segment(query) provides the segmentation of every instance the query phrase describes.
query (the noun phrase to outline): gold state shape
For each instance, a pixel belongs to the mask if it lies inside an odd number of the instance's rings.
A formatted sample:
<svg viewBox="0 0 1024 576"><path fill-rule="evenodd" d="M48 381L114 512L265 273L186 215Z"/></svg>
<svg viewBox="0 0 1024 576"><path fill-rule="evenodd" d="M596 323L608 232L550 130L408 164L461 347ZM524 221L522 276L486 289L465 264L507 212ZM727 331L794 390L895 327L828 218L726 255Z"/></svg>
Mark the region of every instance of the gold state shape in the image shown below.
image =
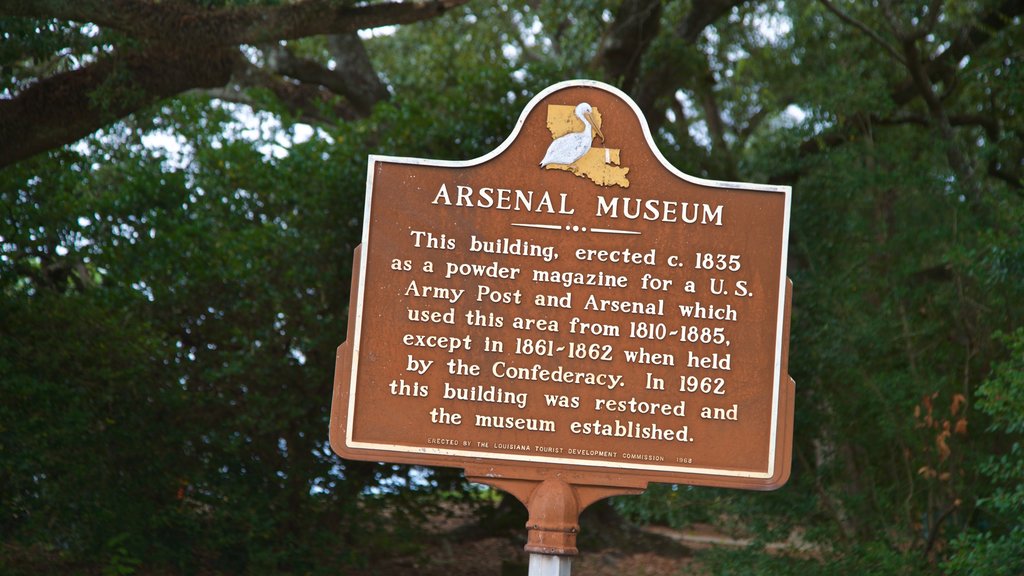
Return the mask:
<svg viewBox="0 0 1024 576"><path fill-rule="evenodd" d="M568 171L577 176L589 179L599 186L608 186L617 185L623 188L629 188L629 182L626 176L630 168L620 166L620 149L592 147L583 157L571 164L549 164L544 168ZM548 105L546 124L554 140L564 135L583 131L586 127L575 115L575 107L570 105ZM602 116L597 108L593 108L592 115L595 129L600 130L602 125Z"/></svg>

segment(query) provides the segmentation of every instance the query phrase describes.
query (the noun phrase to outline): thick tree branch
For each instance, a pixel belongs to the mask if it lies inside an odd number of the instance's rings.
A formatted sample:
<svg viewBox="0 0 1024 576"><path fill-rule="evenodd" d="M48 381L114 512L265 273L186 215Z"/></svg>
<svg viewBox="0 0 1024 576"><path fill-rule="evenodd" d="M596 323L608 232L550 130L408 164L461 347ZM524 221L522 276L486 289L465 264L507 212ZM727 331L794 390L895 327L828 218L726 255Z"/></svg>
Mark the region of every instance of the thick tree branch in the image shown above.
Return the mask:
<svg viewBox="0 0 1024 576"><path fill-rule="evenodd" d="M693 2L693 6L677 29L677 35L689 44L696 42L703 30L735 7L746 2L746 0L704 0Z"/></svg>
<svg viewBox="0 0 1024 576"><path fill-rule="evenodd" d="M157 101L189 90L225 88L234 75L239 85L268 87L292 110L303 116L318 116L332 109L346 119L366 116L375 104L389 95L375 72L355 31L366 28L409 23L431 18L469 0L447 0L343 6L332 0L303 0L282 4L209 9L183 0L0 0L0 16L74 20L117 30L134 38L130 47L119 47L115 53L76 70L43 78L8 99L0 100L0 167L77 140ZM285 50L278 59L279 72L304 83L290 82L256 70L241 59L240 45L277 44L284 40L332 33L329 45L338 66L334 71L314 62L296 58ZM348 100L348 106L341 105L325 88Z"/></svg>
<svg viewBox="0 0 1024 576"><path fill-rule="evenodd" d="M290 113L305 121L315 123L328 123L339 118L348 121L354 120L365 116L349 102L342 101L323 86L310 82L292 82L276 74L245 61L243 65L236 69L232 79L234 86L227 90L211 92L211 96L227 100L251 105L255 104L250 97L237 97L245 88L263 88L271 91Z"/></svg>
<svg viewBox="0 0 1024 576"><path fill-rule="evenodd" d="M383 89L383 97L376 93L370 94L352 88L352 84L365 82L360 76L340 67L332 70L315 61L295 56L286 46L273 45L264 48L264 53L270 73L252 66L247 84L251 86L264 86L270 88L291 107L298 111L307 112L309 107L303 103L303 99L308 103L318 99L314 96L326 89L335 94L345 96L348 102L341 117L348 120L364 117L370 114L375 103L387 97L386 89L381 85L371 67L366 74ZM274 74L286 76L298 82L290 82L279 77ZM296 89L302 89L301 95ZM358 47L362 48L357 38Z"/></svg>
<svg viewBox="0 0 1024 576"><path fill-rule="evenodd" d="M207 88L226 85L239 53L225 50L205 50L201 52L178 52L159 49L107 57L83 68L43 79L24 90L13 100L0 100L0 168L43 151L76 141L112 122L164 98L172 96L191 88Z"/></svg>
<svg viewBox="0 0 1024 576"><path fill-rule="evenodd" d="M330 97L316 98L320 86L334 94L342 96L347 100L347 105L339 109L342 118L349 120L368 116L376 104L389 98L388 89L377 75L361 40L356 33L331 35L328 39L328 49L335 62L334 70L313 60L296 56L287 45L272 44L261 47L269 70L301 82L297 86L251 66L246 75L248 84L269 87L297 112L305 116L313 115L313 108L320 108ZM299 88L304 90L303 95L298 92ZM314 100L324 100L318 103Z"/></svg>
<svg viewBox="0 0 1024 576"><path fill-rule="evenodd" d="M377 74L362 41L355 32L344 34L335 34L328 37L328 50L337 65L336 69L345 71L348 79L344 86L340 86L337 91L348 99L362 114L367 115L371 112L374 105L389 98L388 89Z"/></svg>
<svg viewBox="0 0 1024 576"><path fill-rule="evenodd" d="M69 20L88 22L120 31L144 41L173 43L184 46L199 44L217 46L261 43L327 34L343 33L389 25L407 24L436 17L448 10L463 4L469 0L437 0L417 2L391 2L358 6L340 6L333 0L307 0L273 6L263 5L209 9L179 0L156 2L139 0L0 0L0 15Z"/></svg>

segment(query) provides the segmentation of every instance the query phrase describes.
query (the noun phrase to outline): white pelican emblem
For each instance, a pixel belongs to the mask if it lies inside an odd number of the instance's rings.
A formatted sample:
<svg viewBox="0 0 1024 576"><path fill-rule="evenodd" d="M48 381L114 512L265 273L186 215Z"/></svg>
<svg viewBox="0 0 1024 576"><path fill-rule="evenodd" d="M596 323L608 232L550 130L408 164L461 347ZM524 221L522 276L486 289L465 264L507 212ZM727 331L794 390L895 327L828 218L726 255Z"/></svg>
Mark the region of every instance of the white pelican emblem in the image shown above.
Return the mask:
<svg viewBox="0 0 1024 576"><path fill-rule="evenodd" d="M575 106L575 115L584 123L584 129L579 132L568 133L554 140L550 145L540 165L544 167L550 164L557 164L570 165L580 159L591 149L594 137L592 131L596 131L604 143L605 138L600 129L594 125L592 114L592 106L584 102Z"/></svg>

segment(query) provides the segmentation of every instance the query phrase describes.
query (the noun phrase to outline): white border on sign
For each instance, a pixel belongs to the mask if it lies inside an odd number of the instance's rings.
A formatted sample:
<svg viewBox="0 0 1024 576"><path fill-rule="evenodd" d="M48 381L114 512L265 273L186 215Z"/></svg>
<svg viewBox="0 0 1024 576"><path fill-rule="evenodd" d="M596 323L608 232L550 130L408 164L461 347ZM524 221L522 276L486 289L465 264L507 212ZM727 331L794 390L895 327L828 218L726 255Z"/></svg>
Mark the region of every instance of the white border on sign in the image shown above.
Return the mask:
<svg viewBox="0 0 1024 576"><path fill-rule="evenodd" d="M352 361L345 441L348 448L441 456L594 467L629 470L684 473L700 475L768 479L774 477L783 361L787 261L792 188L788 186L767 185L738 182L710 180L689 175L672 166L661 153L654 141L645 117L634 101L622 91L612 86L592 80L571 80L555 84L538 93L525 107L511 134L503 143L486 155L466 161L452 161L378 155L369 155L362 241L364 254L360 265L352 347ZM768 468L766 472L693 467L644 464L634 461L624 462L548 457L533 454L499 453L429 447L356 442L352 439L355 410L356 386L363 321L363 297L366 292L366 282L374 171L377 163L387 163L456 168L476 166L492 159L504 152L517 138L530 112L546 97L558 91L572 87L588 87L610 92L628 104L637 116L649 148L665 169L683 180L707 187L724 189L757 191L783 194L785 199L779 279L773 385L772 414L768 451Z"/></svg>

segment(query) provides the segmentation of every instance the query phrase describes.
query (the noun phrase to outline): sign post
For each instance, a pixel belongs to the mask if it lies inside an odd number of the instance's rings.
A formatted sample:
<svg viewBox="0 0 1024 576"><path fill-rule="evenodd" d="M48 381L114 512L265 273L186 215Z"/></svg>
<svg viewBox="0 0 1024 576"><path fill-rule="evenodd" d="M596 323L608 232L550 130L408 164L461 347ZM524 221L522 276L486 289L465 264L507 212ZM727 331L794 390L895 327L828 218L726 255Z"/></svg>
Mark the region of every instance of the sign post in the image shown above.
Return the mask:
<svg viewBox="0 0 1024 576"><path fill-rule="evenodd" d="M561 556L547 555L534 553L530 555L529 572L530 576L570 576L571 572L571 556Z"/></svg>
<svg viewBox="0 0 1024 576"><path fill-rule="evenodd" d="M677 171L657 150L638 106L616 88L592 81L570 81L547 88L527 105L512 135L490 155L464 162L370 156L363 238L355 259L348 339L338 350L330 433L332 448L344 458L464 468L467 478L505 490L527 505L531 574L568 574L576 547L579 513L589 504L612 495L641 493L650 481L764 490L781 487L790 472L794 387L787 370L790 293L786 267L791 188L704 180Z"/></svg>

